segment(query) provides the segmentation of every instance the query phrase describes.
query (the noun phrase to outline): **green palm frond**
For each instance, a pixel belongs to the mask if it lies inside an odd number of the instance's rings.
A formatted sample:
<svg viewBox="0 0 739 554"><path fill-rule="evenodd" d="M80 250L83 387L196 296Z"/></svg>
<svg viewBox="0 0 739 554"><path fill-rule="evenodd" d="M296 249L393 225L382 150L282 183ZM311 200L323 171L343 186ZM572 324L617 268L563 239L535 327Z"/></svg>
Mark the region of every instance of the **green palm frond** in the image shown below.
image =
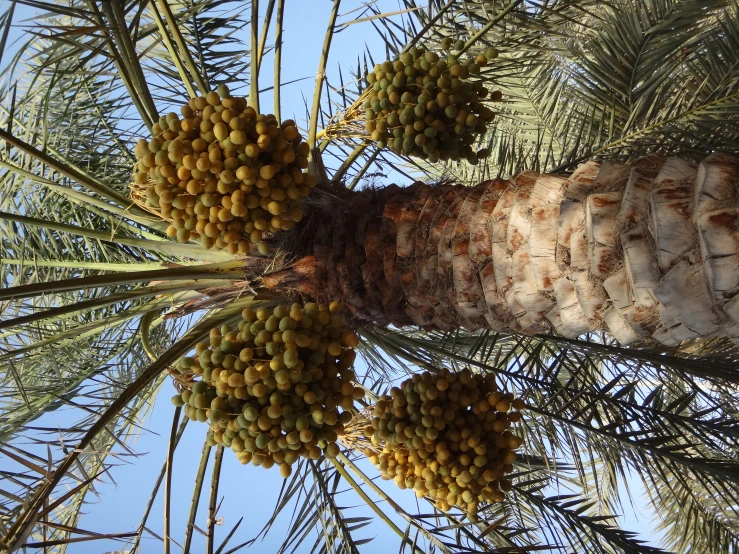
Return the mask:
<svg viewBox="0 0 739 554"><path fill-rule="evenodd" d="M614 516L589 516L583 513L593 505L585 498L570 494L550 496L546 497L539 494L544 486L536 480L518 482L514 489L519 504L531 507L536 519L530 519L530 524L538 525L539 531L555 548L574 549L590 552L618 552L638 554L644 553L653 554L666 553L667 551L647 545L637 539L635 533L622 530L613 525ZM557 522L557 527L553 526L551 522Z"/></svg>
<svg viewBox="0 0 739 554"><path fill-rule="evenodd" d="M78 518L88 493L95 493L95 482L109 473L112 464L107 460L109 453L121 449L117 456L130 456L135 454L124 444L131 435L138 433L137 420L142 422L155 399L155 392L165 377L161 376L153 387L141 391L121 413L121 425L93 438L85 450L76 455L76 463L65 475L65 489L40 512L42 519L39 525L29 528L24 543L44 543L57 540L62 546L75 534L80 532L77 527ZM36 466L16 474L20 479L9 480L3 488L3 509L2 522L5 530L18 518L25 508L24 498L28 498L45 485L48 470L54 460L36 457L29 452L17 451L23 454L18 459L35 460ZM127 381L116 382L110 379L98 390L83 391L75 396L73 406L87 400L89 415L67 429L50 429L52 437L61 435L67 443L76 444L83 428L95 424L96 410L114 402L120 389L126 385ZM20 487L15 490L5 490L14 481ZM72 448L64 447L63 453L74 456ZM56 437L48 442L49 447L58 444ZM7 443L3 443L13 449L13 441ZM61 397L61 405L65 405L67 401Z"/></svg>
<svg viewBox="0 0 739 554"><path fill-rule="evenodd" d="M739 546L739 529L736 516L736 502L724 487L710 479L702 479L693 474L686 475L673 464L658 464L651 460L644 459L639 471L645 490L654 506L658 519L659 528L665 533L665 545L673 551L684 552L692 548L701 548L707 551L734 552Z"/></svg>
<svg viewBox="0 0 739 554"><path fill-rule="evenodd" d="M142 394L148 395L158 389L158 385L165 379L167 374L164 370L194 347L195 343L204 338L213 326L232 321L238 317L244 307L255 304L248 298L221 310L204 319L187 331L182 338L173 344L152 363L138 373L127 385L116 391L113 399L101 415L97 414L82 428L86 430L76 449L71 451L56 464L56 469L28 493L29 502L19 505L16 516L9 528L6 537L10 548L18 547L36 524L36 515L43 507L57 486L65 482L71 470L88 447L93 444L102 430L125 415L127 408L133 400Z"/></svg>

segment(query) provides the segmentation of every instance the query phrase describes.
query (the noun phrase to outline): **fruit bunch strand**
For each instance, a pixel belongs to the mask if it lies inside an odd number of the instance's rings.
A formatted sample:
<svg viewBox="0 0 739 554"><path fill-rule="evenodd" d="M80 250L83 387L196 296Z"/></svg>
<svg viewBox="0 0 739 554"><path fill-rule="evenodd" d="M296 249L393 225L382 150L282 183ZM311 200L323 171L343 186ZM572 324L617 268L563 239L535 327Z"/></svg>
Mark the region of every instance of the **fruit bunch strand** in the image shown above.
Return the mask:
<svg viewBox="0 0 739 554"><path fill-rule="evenodd" d="M396 153L427 159L431 161L464 159L473 164L490 153L485 149L473 150L475 139L485 134L489 123L494 119L495 113L483 103L487 99L500 102L502 96L499 91L489 91L480 80L473 80L490 60L498 56L493 47L474 57L460 58L452 53L443 59L435 52L419 48L412 48L397 59L377 64L367 78L370 93L364 104L367 131L380 148L388 147Z"/></svg>
<svg viewBox="0 0 739 554"><path fill-rule="evenodd" d="M274 115L258 114L243 97L232 97L227 87L223 85L203 97L194 98L181 108L181 117L172 111L153 125L151 141L140 139L134 148L138 160L132 187L148 208L172 222L166 233L181 242L199 239L205 248L226 249L233 254L247 254L250 243L259 243L261 253L267 253L266 244L262 242L266 234L289 229L302 218L302 200L317 182L315 177L307 173L309 148L291 119L278 123Z"/></svg>
<svg viewBox="0 0 739 554"><path fill-rule="evenodd" d="M284 478L291 474L291 465L301 456L317 459L324 455L332 457L338 454L337 438L352 419L353 403L364 396L364 389L352 384L356 378L352 369L358 337L345 327L343 319L338 313L343 307L334 301L329 307L311 303L257 310L245 309L237 327L224 326L211 331L209 343L199 343L196 348L196 356L183 358L176 367L180 372L201 378L173 398L173 404L185 406L185 413L190 419L210 423L209 442L230 447L242 463L251 463L267 468L278 465Z"/></svg>
<svg viewBox="0 0 739 554"><path fill-rule="evenodd" d="M481 502L492 503L502 501L512 485L505 475L511 472L516 458L515 450L521 446L523 440L511 432L509 427L520 421L523 401L498 388L492 375L472 374L468 369L457 373L442 369L438 374L423 373L415 375L390 391L390 395L383 395L375 405L373 416L365 431L375 448L365 448L365 455L380 469L383 479L393 479L401 489L413 489L418 497L429 497L441 511L449 511L455 505L474 517Z"/></svg>

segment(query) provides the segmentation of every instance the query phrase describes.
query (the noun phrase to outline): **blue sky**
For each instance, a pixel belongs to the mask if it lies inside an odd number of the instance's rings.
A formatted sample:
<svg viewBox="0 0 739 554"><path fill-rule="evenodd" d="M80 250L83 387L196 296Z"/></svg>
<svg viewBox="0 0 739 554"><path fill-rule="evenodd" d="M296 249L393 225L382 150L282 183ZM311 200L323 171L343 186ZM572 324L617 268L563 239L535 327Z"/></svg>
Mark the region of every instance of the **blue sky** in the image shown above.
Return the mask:
<svg viewBox="0 0 739 554"><path fill-rule="evenodd" d="M135 530L165 458L173 411L169 398L175 391L167 381L145 426L147 430L131 445L141 455L137 458L122 457L111 474L116 483L108 481L97 486L100 499L91 495L79 527L100 532L123 532ZM282 91L282 118L293 117L300 123L305 117L303 98L312 99L317 64L332 3L328 0L287 0L284 24L283 83L308 76L310 78L287 86ZM278 472L240 465L229 450L224 457L219 494L224 498L219 511L222 525L217 526L217 546L240 518L244 519L229 548L256 535L271 514L277 493L283 481ZM188 427L178 449L173 472L172 537L181 544L188 513L193 483L200 456L205 430L204 425L193 422ZM338 83L338 67L355 68L358 57L367 46L376 58L384 59L385 46L369 22L351 26L334 36L327 73L331 83ZM374 537L362 552L398 551L398 539L380 521L358 531L359 538ZM623 528L641 533L643 538L656 541L650 514L640 501L632 513L626 503L627 513L622 520ZM283 517L264 541L245 551L273 553L284 537L287 518ZM68 552L75 554L97 554L117 548L116 544L97 541L70 546ZM408 491L400 491L385 483L381 483L394 499L413 513L418 513L414 495ZM342 506L359 506L348 512L351 517L372 515L355 494L340 494ZM149 520L149 528L161 534L163 506L161 490ZM211 462L206 479L197 525L204 530ZM143 544L142 553L160 552L162 542L148 535ZM262 87L271 82L272 58L269 54L263 63ZM400 9L397 1L386 0L375 3L382 12ZM259 97L264 111L270 111L273 93L265 92ZM193 552L201 552L205 543L203 537L196 532ZM43 419L51 425L71 414L53 414ZM360 1L346 1L340 13L345 13L360 5ZM631 479L629 485L638 502L640 483ZM19 7L16 20L28 17L31 9ZM309 540L298 552L308 552L313 541ZM362 466L369 475L376 475L367 463ZM243 29L247 42L249 29Z"/></svg>

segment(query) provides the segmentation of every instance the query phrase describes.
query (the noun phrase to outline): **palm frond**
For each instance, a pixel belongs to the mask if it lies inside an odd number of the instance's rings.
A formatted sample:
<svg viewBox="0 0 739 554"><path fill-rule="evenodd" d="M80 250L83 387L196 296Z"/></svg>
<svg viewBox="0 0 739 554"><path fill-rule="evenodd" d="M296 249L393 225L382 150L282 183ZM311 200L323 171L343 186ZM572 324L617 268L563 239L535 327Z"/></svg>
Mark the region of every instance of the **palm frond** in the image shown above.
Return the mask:
<svg viewBox="0 0 739 554"><path fill-rule="evenodd" d="M163 370L193 348L196 342L206 337L213 326L234 320L245 306L250 304L251 300L237 302L198 323L154 362L147 367L127 386L117 394L115 399L110 405L89 427L76 448L57 464L53 473L38 486L29 497L30 501L21 507L5 537L10 549L16 547L32 530L37 520L38 515L57 486L61 484L69 471L75 464L80 455L112 421L118 418L122 410L141 392L149 389L151 383L158 378L163 378Z"/></svg>

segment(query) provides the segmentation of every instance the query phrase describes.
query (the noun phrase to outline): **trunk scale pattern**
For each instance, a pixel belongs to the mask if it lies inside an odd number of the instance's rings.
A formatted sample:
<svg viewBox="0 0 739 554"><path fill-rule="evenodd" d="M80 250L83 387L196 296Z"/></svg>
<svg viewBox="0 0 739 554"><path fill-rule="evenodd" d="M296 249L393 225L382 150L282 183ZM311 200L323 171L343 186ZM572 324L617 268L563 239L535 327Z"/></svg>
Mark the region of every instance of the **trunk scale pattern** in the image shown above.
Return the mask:
<svg viewBox="0 0 739 554"><path fill-rule="evenodd" d="M496 179L471 187L415 183L410 186L348 192L339 202L316 207L314 215L295 232L312 238L303 246L302 259L290 268L264 277L265 286L277 288L285 285L318 298L340 298L357 319L398 326L410 325L447 330L460 326L531 334L553 332L572 338L591 331L607 331L623 345L653 340L672 346L686 339L727 336L739 343L739 158L715 153L696 166L680 159L650 155L630 163L586 162L568 177L525 172L510 180Z"/></svg>

